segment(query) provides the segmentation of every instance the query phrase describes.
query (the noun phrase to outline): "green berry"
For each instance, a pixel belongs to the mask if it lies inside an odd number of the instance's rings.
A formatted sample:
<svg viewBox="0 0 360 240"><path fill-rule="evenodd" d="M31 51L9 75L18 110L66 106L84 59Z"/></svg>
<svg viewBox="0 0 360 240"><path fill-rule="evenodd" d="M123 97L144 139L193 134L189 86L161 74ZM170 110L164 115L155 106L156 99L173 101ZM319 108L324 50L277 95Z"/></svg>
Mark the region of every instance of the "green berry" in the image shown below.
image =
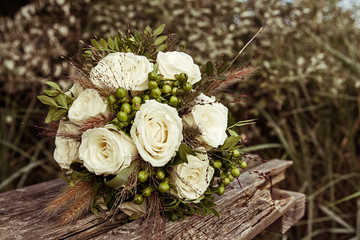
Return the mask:
<svg viewBox="0 0 360 240"><path fill-rule="evenodd" d="M227 176L227 178L229 178L231 182L235 179L234 178L231 174L230 172Z"/></svg>
<svg viewBox="0 0 360 240"><path fill-rule="evenodd" d="M129 103L123 103L121 106L121 111L127 113L125 114L130 114L131 112L131 107Z"/></svg>
<svg viewBox="0 0 360 240"><path fill-rule="evenodd" d="M148 173L144 171L139 171L138 174L138 178L139 182L140 182L142 183L147 181L148 177Z"/></svg>
<svg viewBox="0 0 360 240"><path fill-rule="evenodd" d="M222 162L220 160L216 160L215 162L214 160L213 166L214 168L219 169L222 167Z"/></svg>
<svg viewBox="0 0 360 240"><path fill-rule="evenodd" d="M156 178L160 180L163 180L165 178L165 174L163 170L158 170L156 173Z"/></svg>
<svg viewBox="0 0 360 240"><path fill-rule="evenodd" d="M117 88L115 94L115 95L118 99L122 99L127 95L127 91L123 88Z"/></svg>
<svg viewBox="0 0 360 240"><path fill-rule="evenodd" d="M171 86L169 85L164 85L162 88L162 92L166 94L171 92L172 90Z"/></svg>
<svg viewBox="0 0 360 240"><path fill-rule="evenodd" d="M139 110L141 105L137 103L134 103L132 106L132 110L134 111L138 111Z"/></svg>
<svg viewBox="0 0 360 240"><path fill-rule="evenodd" d="M143 195L144 197L148 197L151 196L152 192L152 188L148 187L144 189L143 190Z"/></svg>
<svg viewBox="0 0 360 240"><path fill-rule="evenodd" d="M171 94L172 92L172 95L176 96L177 94L178 89L179 88L175 87L173 88Z"/></svg>
<svg viewBox="0 0 360 240"><path fill-rule="evenodd" d="M186 91L190 91L192 88L192 84L190 82L186 82L186 83L183 87L184 90Z"/></svg>
<svg viewBox="0 0 360 240"><path fill-rule="evenodd" d="M226 186L230 184L231 183L230 179L226 177L227 178L222 179L222 183Z"/></svg>
<svg viewBox="0 0 360 240"><path fill-rule="evenodd" d="M181 85L185 84L185 83L188 79L188 75L185 73L180 73L178 76L178 80L179 80Z"/></svg>
<svg viewBox="0 0 360 240"><path fill-rule="evenodd" d="M233 158L234 157L236 158L240 156L240 154L239 150L235 149L232 151Z"/></svg>
<svg viewBox="0 0 360 240"><path fill-rule="evenodd" d="M155 88L153 89L152 90L150 95L152 98L156 98L155 99L161 96L161 90L159 88Z"/></svg>
<svg viewBox="0 0 360 240"><path fill-rule="evenodd" d="M179 80L174 80L176 81L173 81L172 85L175 87L179 86L180 84Z"/></svg>
<svg viewBox="0 0 360 240"><path fill-rule="evenodd" d="M132 98L131 102L134 104L137 104L135 103L140 104L141 104L142 101L140 97L138 96L136 96Z"/></svg>
<svg viewBox="0 0 360 240"><path fill-rule="evenodd" d="M225 192L225 187L223 185L219 185L217 188L217 194L219 195L223 195Z"/></svg>
<svg viewBox="0 0 360 240"><path fill-rule="evenodd" d="M154 72L149 72L148 75L148 79L151 80L156 80L158 75L157 74L157 73L153 71Z"/></svg>
<svg viewBox="0 0 360 240"><path fill-rule="evenodd" d="M111 105L115 104L117 101L116 97L113 95L109 95L107 98L108 103Z"/></svg>
<svg viewBox="0 0 360 240"><path fill-rule="evenodd" d="M150 99L149 95L144 95L143 100L144 103L145 101Z"/></svg>
<svg viewBox="0 0 360 240"><path fill-rule="evenodd" d="M240 170L237 168L232 168L231 170L231 174L234 178L238 178L240 175Z"/></svg>
<svg viewBox="0 0 360 240"><path fill-rule="evenodd" d="M169 101L169 105L173 107L177 107L179 105L179 101L177 97L173 96L171 96Z"/></svg>
<svg viewBox="0 0 360 240"><path fill-rule="evenodd" d="M148 85L149 89L154 89L158 88L158 83L155 81L149 81Z"/></svg>
<svg viewBox="0 0 360 240"><path fill-rule="evenodd" d="M247 167L247 163L243 161L240 163L240 168L245 169Z"/></svg>
<svg viewBox="0 0 360 240"><path fill-rule="evenodd" d="M168 192L169 190L169 184L167 182L163 182L159 184L158 188L159 192L164 193Z"/></svg>
<svg viewBox="0 0 360 240"><path fill-rule="evenodd" d="M128 120L128 116L127 113L126 113L122 111L121 111L117 113L117 119L121 122L126 122Z"/></svg>
<svg viewBox="0 0 360 240"><path fill-rule="evenodd" d="M142 195L138 194L136 194L134 198L134 203L139 205L143 203L144 199Z"/></svg>

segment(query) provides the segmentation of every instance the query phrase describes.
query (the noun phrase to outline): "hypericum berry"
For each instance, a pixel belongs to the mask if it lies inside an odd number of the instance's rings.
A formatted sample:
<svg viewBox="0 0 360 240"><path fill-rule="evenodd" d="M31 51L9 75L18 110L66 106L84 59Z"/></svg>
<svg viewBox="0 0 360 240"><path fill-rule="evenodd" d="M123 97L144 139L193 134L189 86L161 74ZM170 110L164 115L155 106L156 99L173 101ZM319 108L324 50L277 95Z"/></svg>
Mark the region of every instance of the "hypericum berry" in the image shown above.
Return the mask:
<svg viewBox="0 0 360 240"><path fill-rule="evenodd" d="M144 199L142 195L138 194L136 194L134 198L134 203L139 205L143 203Z"/></svg>
<svg viewBox="0 0 360 240"><path fill-rule="evenodd" d="M153 90L152 88L150 95L151 97L156 99L157 98L161 96L161 90L158 88L154 88Z"/></svg>
<svg viewBox="0 0 360 240"><path fill-rule="evenodd" d="M173 81L172 85L175 87L179 86L180 84L179 80L174 80L176 81Z"/></svg>
<svg viewBox="0 0 360 240"><path fill-rule="evenodd" d="M226 186L230 184L231 182L229 178L227 177L223 179L222 178L222 183Z"/></svg>
<svg viewBox="0 0 360 240"><path fill-rule="evenodd" d="M168 192L170 187L169 188L169 184L167 182L163 182L159 184L158 188L159 192L164 193Z"/></svg>
<svg viewBox="0 0 360 240"><path fill-rule="evenodd" d="M225 192L225 187L223 185L219 185L217 188L217 194L219 195L223 195Z"/></svg>
<svg viewBox="0 0 360 240"><path fill-rule="evenodd" d="M227 178L229 178L231 182L235 179L234 178L231 174L230 172L227 176Z"/></svg>
<svg viewBox="0 0 360 240"><path fill-rule="evenodd" d="M117 88L115 94L115 95L118 99L122 99L127 95L127 91L123 88Z"/></svg>
<svg viewBox="0 0 360 240"><path fill-rule="evenodd" d="M164 85L162 88L162 92L166 94L171 92L172 90L171 86L169 85Z"/></svg>
<svg viewBox="0 0 360 240"><path fill-rule="evenodd" d="M151 80L156 80L158 76L156 72L152 71L154 72L149 72L148 75L148 79Z"/></svg>
<svg viewBox="0 0 360 240"><path fill-rule="evenodd" d="M240 170L237 168L232 168L230 174L231 172L231 174L234 178L238 178L240 175Z"/></svg>
<svg viewBox="0 0 360 240"><path fill-rule="evenodd" d="M142 183L147 181L148 177L148 173L144 171L139 171L138 174L138 181Z"/></svg>
<svg viewBox="0 0 360 240"><path fill-rule="evenodd" d="M143 98L143 102L145 102L145 101L150 99L149 95L144 95Z"/></svg>
<svg viewBox="0 0 360 240"><path fill-rule="evenodd" d="M139 110L141 105L137 103L133 103L135 104L132 104L132 110L134 111L138 111Z"/></svg>
<svg viewBox="0 0 360 240"><path fill-rule="evenodd" d="M245 169L247 167L247 163L244 161L243 160L240 164L240 168Z"/></svg>
<svg viewBox="0 0 360 240"><path fill-rule="evenodd" d="M151 196L152 192L152 188L148 187L144 189L143 189L142 193L143 191L143 196L146 197L147 197Z"/></svg>
<svg viewBox="0 0 360 240"><path fill-rule="evenodd" d="M232 151L233 158L234 157L239 157L240 155L240 154L239 150L235 149Z"/></svg>
<svg viewBox="0 0 360 240"><path fill-rule="evenodd" d="M158 88L158 83L155 81L149 81L148 85L149 89L154 89Z"/></svg>
<svg viewBox="0 0 360 240"><path fill-rule="evenodd" d="M172 95L176 96L177 94L178 89L179 88L175 87L173 88L171 94L172 92Z"/></svg>
<svg viewBox="0 0 360 240"><path fill-rule="evenodd" d="M163 170L158 170L156 173L156 178L160 180L163 180L165 178L165 174Z"/></svg>
<svg viewBox="0 0 360 240"><path fill-rule="evenodd" d="M135 103L140 104L142 103L142 102L141 98L138 96L134 96L131 101L132 103L137 104Z"/></svg>
<svg viewBox="0 0 360 240"><path fill-rule="evenodd" d="M179 101L177 97L173 96L171 96L169 101L169 105L173 107L177 107L179 105Z"/></svg>
<svg viewBox="0 0 360 240"><path fill-rule="evenodd" d="M215 162L214 160L213 167L216 169L220 169L222 166L222 162L220 160L216 160Z"/></svg>
<svg viewBox="0 0 360 240"><path fill-rule="evenodd" d="M190 82L186 82L184 86L183 87L184 90L186 91L190 91L192 88L192 84Z"/></svg>
<svg viewBox="0 0 360 240"><path fill-rule="evenodd" d="M185 73L180 73L178 77L179 82L180 80L181 85L185 84L185 83L188 79L188 75Z"/></svg>
<svg viewBox="0 0 360 240"><path fill-rule="evenodd" d="M113 95L109 95L107 98L108 103L111 105L115 104L117 101L116 97Z"/></svg>
<svg viewBox="0 0 360 240"><path fill-rule="evenodd" d="M126 113L122 111L121 111L117 113L117 119L121 122L126 122L128 120L128 116L127 113Z"/></svg>
<svg viewBox="0 0 360 240"><path fill-rule="evenodd" d="M131 112L131 107L129 103L123 103L121 106L121 111L127 113L125 114L130 114Z"/></svg>

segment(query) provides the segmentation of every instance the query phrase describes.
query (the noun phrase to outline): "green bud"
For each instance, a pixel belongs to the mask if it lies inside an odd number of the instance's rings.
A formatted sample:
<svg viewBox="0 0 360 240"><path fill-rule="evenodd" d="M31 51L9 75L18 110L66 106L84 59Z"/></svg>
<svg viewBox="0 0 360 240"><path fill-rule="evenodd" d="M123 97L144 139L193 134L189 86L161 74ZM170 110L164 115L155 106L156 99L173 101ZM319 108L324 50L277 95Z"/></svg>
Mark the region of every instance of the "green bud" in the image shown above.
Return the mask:
<svg viewBox="0 0 360 240"><path fill-rule="evenodd" d="M156 173L156 178L160 180L163 180L165 178L165 174L163 170L158 170Z"/></svg>
<svg viewBox="0 0 360 240"><path fill-rule="evenodd" d="M192 84L190 82L186 82L184 86L183 87L184 90L186 91L190 91L192 88Z"/></svg>
<svg viewBox="0 0 360 240"><path fill-rule="evenodd" d="M244 161L243 160L240 164L240 168L245 169L247 167L247 163Z"/></svg>
<svg viewBox="0 0 360 240"><path fill-rule="evenodd" d="M234 157L236 158L240 156L240 154L239 150L235 149L232 151L233 158Z"/></svg>
<svg viewBox="0 0 360 240"><path fill-rule="evenodd" d="M144 189L143 189L142 193L143 191L143 196L146 197L150 197L152 193L152 188L151 187L147 187Z"/></svg>
<svg viewBox="0 0 360 240"><path fill-rule="evenodd" d="M179 88L175 87L173 88L171 94L172 92L172 95L176 96L177 94L178 89Z"/></svg>
<svg viewBox="0 0 360 240"><path fill-rule="evenodd" d="M142 195L138 194L136 194L134 198L134 203L139 205L143 203L144 199Z"/></svg>
<svg viewBox="0 0 360 240"><path fill-rule="evenodd" d="M124 113L130 114L131 112L131 107L129 103L123 103L121 106L121 111L126 112Z"/></svg>
<svg viewBox="0 0 360 240"><path fill-rule="evenodd" d="M145 101L150 99L149 95L144 95L143 100L144 103Z"/></svg>
<svg viewBox="0 0 360 240"><path fill-rule="evenodd" d="M172 85L175 87L179 86L180 84L179 80L174 80L176 81L173 81Z"/></svg>
<svg viewBox="0 0 360 240"><path fill-rule="evenodd" d="M134 111L138 111L139 110L141 105L137 103L134 103L132 106L132 110Z"/></svg>
<svg viewBox="0 0 360 240"><path fill-rule="evenodd" d="M148 79L151 80L155 80L156 81L157 80L157 76L158 76L156 72L152 71L153 72L149 72L148 75Z"/></svg>
<svg viewBox="0 0 360 240"><path fill-rule="evenodd" d="M156 98L155 99L161 96L161 90L159 88L155 88L153 89L152 90L150 95L152 98Z"/></svg>
<svg viewBox="0 0 360 240"><path fill-rule="evenodd" d="M139 171L138 174L138 178L139 182L140 182L142 183L147 181L148 177L148 173L144 171Z"/></svg>
<svg viewBox="0 0 360 240"><path fill-rule="evenodd" d="M163 182L159 184L158 188L159 192L164 193L168 192L170 187L169 188L169 184L167 182Z"/></svg>
<svg viewBox="0 0 360 240"><path fill-rule="evenodd" d="M217 187L217 194L219 195L223 195L225 192L225 187L221 185Z"/></svg>
<svg viewBox="0 0 360 240"><path fill-rule="evenodd" d="M149 81L148 85L149 89L154 89L158 88L158 83L157 82L152 80L153 81Z"/></svg>
<svg viewBox="0 0 360 240"><path fill-rule="evenodd" d="M108 103L111 105L115 104L117 101L116 97L113 95L109 95L107 98Z"/></svg>
<svg viewBox="0 0 360 240"><path fill-rule="evenodd" d="M121 122L126 122L128 120L128 116L127 113L126 113L122 111L121 111L117 113L117 119Z"/></svg>
<svg viewBox="0 0 360 240"><path fill-rule="evenodd" d="M162 92L166 94L171 92L172 90L171 86L169 85L164 85L162 88Z"/></svg>
<svg viewBox="0 0 360 240"><path fill-rule="evenodd" d="M140 97L138 96L136 96L132 98L131 102L135 104L135 103L140 104L141 104L142 101Z"/></svg>
<svg viewBox="0 0 360 240"><path fill-rule="evenodd" d="M227 178L229 178L231 182L235 179L234 178L231 174L230 172L227 176Z"/></svg>
<svg viewBox="0 0 360 240"><path fill-rule="evenodd" d="M226 177L227 178L222 179L222 183L226 186L230 184L231 183L230 179Z"/></svg>
<svg viewBox="0 0 360 240"><path fill-rule="evenodd" d="M188 79L188 75L185 73L180 73L177 79L179 80L181 85L184 85Z"/></svg>
<svg viewBox="0 0 360 240"><path fill-rule="evenodd" d="M171 96L169 101L169 105L173 107L177 107L179 105L179 101L177 97L173 96Z"/></svg>
<svg viewBox="0 0 360 240"><path fill-rule="evenodd" d="M127 91L123 88L117 88L115 94L115 95L118 99L122 99L127 95Z"/></svg>
<svg viewBox="0 0 360 240"><path fill-rule="evenodd" d="M238 178L240 175L240 170L237 168L232 168L230 174L231 172L231 174L234 178Z"/></svg>

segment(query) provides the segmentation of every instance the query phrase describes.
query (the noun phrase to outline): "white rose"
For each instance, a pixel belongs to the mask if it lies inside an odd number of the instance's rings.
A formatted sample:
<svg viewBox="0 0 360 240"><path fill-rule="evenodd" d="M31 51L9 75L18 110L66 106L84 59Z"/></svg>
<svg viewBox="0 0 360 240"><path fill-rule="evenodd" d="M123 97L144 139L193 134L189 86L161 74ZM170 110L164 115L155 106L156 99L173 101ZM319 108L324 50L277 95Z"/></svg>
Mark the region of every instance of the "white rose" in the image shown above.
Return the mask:
<svg viewBox="0 0 360 240"><path fill-rule="evenodd" d="M214 169L209 165L208 155L201 153L197 153L196 156L188 154L187 157L188 163L182 163L177 165L172 169L171 176L171 180L175 187L176 192L178 197L187 199L188 200L195 200L201 197L206 190L209 185L214 173Z"/></svg>
<svg viewBox="0 0 360 240"><path fill-rule="evenodd" d="M61 168L65 169L69 169L70 168L70 164L78 159L78 148L80 144L79 142L71 138L65 136L68 134L74 134L78 133L79 129L80 128L76 126L70 122L60 120L56 138L55 141L55 145L56 147L54 153L54 158Z"/></svg>
<svg viewBox="0 0 360 240"><path fill-rule="evenodd" d="M143 104L141 105L140 110L136 113L133 125L130 132L132 137L143 160L149 162L152 166L157 167L164 166L176 153L183 138L182 131L182 122L175 108L173 108L166 104L161 104L154 100L148 100Z"/></svg>
<svg viewBox="0 0 360 240"><path fill-rule="evenodd" d="M145 198L145 201L141 204L140 205L136 204L133 202L125 202L121 203L119 207L121 211L123 211L126 215L131 216L134 214L138 214L138 217L144 217L146 214L147 206L147 202Z"/></svg>
<svg viewBox="0 0 360 240"><path fill-rule="evenodd" d="M198 126L201 132L200 141L204 143L206 148L212 147L215 148L223 144L227 137L226 131L228 119L228 110L223 104L216 102L214 97L210 98L203 94L200 94L196 101L197 101L196 105L193 107L191 112L183 117L183 119L186 123L190 125L194 125Z"/></svg>
<svg viewBox="0 0 360 240"><path fill-rule="evenodd" d="M118 52L116 53L110 53L104 58L91 70L90 75L90 80L97 86L102 87L106 85L115 90L120 87L122 87L127 90L139 91L143 91L148 89L148 73L153 70L153 65L146 57L133 54L134 53L123 53Z"/></svg>
<svg viewBox="0 0 360 240"><path fill-rule="evenodd" d="M107 108L107 104L106 100L104 100L96 90L91 89L87 89L82 92L79 95L74 101L68 112L68 116L71 122L75 123L79 125L80 125L85 122L87 118L95 116L100 113L104 114L108 114Z"/></svg>
<svg viewBox="0 0 360 240"><path fill-rule="evenodd" d="M175 52L168 52L164 53L159 51L158 53L156 61L159 65L159 72L166 78L170 79L174 79L174 74L179 74L185 72L188 76L188 82L194 84L201 80L201 74L199 66L195 64L191 56L185 53L181 52L173 51Z"/></svg>
<svg viewBox="0 0 360 240"><path fill-rule="evenodd" d="M82 136L82 141L79 148L79 157L83 162L84 166L91 172L97 175L106 174L116 174L123 169L129 167L132 161L138 154L135 146L131 138L123 132L117 130L112 125L108 125L103 128L95 128L85 131Z"/></svg>

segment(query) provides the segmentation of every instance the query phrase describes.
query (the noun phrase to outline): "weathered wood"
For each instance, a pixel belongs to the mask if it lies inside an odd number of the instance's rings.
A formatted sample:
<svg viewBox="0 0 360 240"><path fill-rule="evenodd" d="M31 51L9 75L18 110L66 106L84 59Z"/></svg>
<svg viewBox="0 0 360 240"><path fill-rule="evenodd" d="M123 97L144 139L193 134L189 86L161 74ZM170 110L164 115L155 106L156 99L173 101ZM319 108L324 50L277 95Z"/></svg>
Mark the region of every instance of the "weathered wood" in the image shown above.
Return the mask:
<svg viewBox="0 0 360 240"><path fill-rule="evenodd" d="M286 214L287 210L297 211L297 218L301 215L297 209L301 209L302 199L297 202L295 197L279 197L277 190L273 193L279 200L272 199L267 178L261 177L261 173L268 173L267 177L272 179L272 185L284 179L284 172L287 167L291 166L292 162L281 160L273 160L263 163L257 159L256 161L248 161L250 166L254 166L251 170L245 172L239 177L242 187L235 181L230 185L233 189L229 190L222 196L216 199L217 209L220 214L219 218L214 216L203 218L195 216L189 217L181 222L166 222L164 238L171 239L250 239L263 230L280 217ZM97 216L90 214L73 224L58 227L55 220L45 220L41 213L41 209L64 188L65 183L60 179L0 194L0 233L1 239L88 239L94 232L101 230L101 235L92 239L138 239L143 238L140 233L142 221L138 220L119 227L119 223L105 222L106 211ZM285 227L277 229L282 232ZM276 231L276 226L271 228Z"/></svg>

